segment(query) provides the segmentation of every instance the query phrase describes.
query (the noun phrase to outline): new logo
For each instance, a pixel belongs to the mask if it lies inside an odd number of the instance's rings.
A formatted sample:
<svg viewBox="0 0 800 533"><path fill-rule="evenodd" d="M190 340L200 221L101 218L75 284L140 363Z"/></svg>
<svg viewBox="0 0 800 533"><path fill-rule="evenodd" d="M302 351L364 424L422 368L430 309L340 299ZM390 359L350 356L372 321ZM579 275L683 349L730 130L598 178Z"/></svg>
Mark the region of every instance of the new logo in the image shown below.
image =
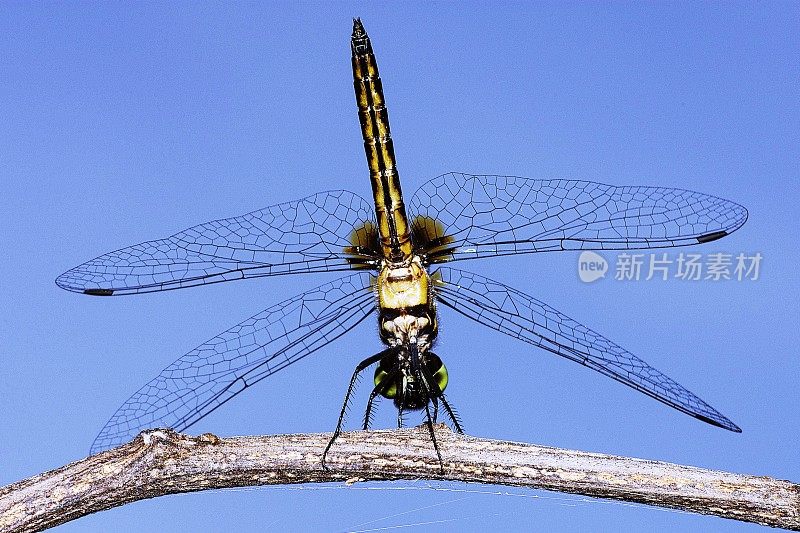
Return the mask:
<svg viewBox="0 0 800 533"><path fill-rule="evenodd" d="M604 277L608 269L608 263L604 257L592 251L585 251L580 254L578 262L578 272L580 280L586 283L590 283Z"/></svg>

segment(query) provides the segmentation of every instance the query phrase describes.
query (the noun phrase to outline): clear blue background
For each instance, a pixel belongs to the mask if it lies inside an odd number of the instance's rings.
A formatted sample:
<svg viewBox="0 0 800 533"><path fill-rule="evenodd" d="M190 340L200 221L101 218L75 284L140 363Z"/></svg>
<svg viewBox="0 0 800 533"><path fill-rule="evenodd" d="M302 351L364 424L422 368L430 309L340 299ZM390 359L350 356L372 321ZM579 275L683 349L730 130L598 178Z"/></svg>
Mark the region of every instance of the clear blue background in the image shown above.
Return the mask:
<svg viewBox="0 0 800 533"><path fill-rule="evenodd" d="M94 298L63 292L52 283L58 273L102 253L198 224L329 189L348 188L369 198L369 186L352 91L349 52L351 17L361 16L373 40L385 87L399 166L407 196L427 179L448 171L585 179L615 184L659 185L695 189L729 198L748 207L751 219L740 232L696 251L762 252L764 259L758 282L579 282L573 253L482 260L459 265L524 290L615 340L703 397L743 428L741 436L705 425L591 371L442 311L439 351L451 372L450 396L473 435L663 460L800 481L798 385L798 136L799 12L796 3L647 5L407 4L284 4L36 4L6 4L0 15L0 251L0 358L0 486L83 457L99 429L122 401L182 353L269 305L332 278L335 274L261 279L136 297ZM719 519L517 489L500 489L523 497L425 490L426 484L386 484L377 488L270 488L173 496L136 503L66 524L60 531L174 531L349 530L428 523L415 529L457 528L463 530L665 530L754 531L760 528ZM349 375L358 360L380 349L374 325L365 323L340 342L269 379L192 428L222 435L328 431L333 428ZM377 425L392 425L392 409L383 403Z"/></svg>

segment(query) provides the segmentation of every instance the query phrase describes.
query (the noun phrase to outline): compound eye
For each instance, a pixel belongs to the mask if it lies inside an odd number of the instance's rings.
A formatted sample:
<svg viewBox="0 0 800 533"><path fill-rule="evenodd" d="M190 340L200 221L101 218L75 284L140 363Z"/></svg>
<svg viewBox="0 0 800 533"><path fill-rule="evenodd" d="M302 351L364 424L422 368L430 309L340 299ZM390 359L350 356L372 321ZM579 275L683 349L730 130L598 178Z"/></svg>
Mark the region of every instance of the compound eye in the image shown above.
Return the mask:
<svg viewBox="0 0 800 533"><path fill-rule="evenodd" d="M440 393L443 393L448 383L448 373L446 367L439 357L430 353L426 361L426 367L433 377L439 388Z"/></svg>
<svg viewBox="0 0 800 533"><path fill-rule="evenodd" d="M379 364L374 373L374 384L376 387L384 383L389 378L389 374L384 368L383 364ZM391 383L387 389L382 394L383 397L390 399L394 399L397 395L398 389L396 379L395 382Z"/></svg>

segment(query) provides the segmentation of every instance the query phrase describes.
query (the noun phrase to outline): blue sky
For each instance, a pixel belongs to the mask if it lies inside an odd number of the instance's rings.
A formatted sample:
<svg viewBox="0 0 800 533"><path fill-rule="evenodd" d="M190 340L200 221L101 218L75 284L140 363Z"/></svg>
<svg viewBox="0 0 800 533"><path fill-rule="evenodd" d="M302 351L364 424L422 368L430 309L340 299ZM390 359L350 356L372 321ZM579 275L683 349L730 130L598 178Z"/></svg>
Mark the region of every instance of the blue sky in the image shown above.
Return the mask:
<svg viewBox="0 0 800 533"><path fill-rule="evenodd" d="M349 54L351 18L360 15L372 39L383 78L400 173L407 196L434 175L457 171L688 188L728 198L748 207L750 220L738 233L694 251L763 254L761 278L752 282L580 282L574 252L482 260L459 265L527 292L624 346L705 399L744 429L739 435L708 426L580 366L442 311L439 348L451 375L448 393L472 435L648 458L800 481L798 411L797 239L799 151L797 6L793 3L658 5L587 4L325 3L267 4L13 4L0 13L2 221L0 275L1 339L0 486L80 458L117 406L174 359L222 330L287 297L330 280L336 274L254 280L134 297L92 298L61 291L52 281L62 271L102 253L216 219L331 189L347 188L369 199L369 186L352 90ZM166 523L175 531L347 530L406 525L415 532L437 529L653 530L756 531L759 527L711 518L540 492L455 485L389 484L363 487L270 488L182 495L141 502L78 520L60 531L163 530ZM192 428L222 435L331 431L353 365L380 348L374 324L364 324L340 342L272 377ZM391 406L383 403L376 424L392 425Z"/></svg>

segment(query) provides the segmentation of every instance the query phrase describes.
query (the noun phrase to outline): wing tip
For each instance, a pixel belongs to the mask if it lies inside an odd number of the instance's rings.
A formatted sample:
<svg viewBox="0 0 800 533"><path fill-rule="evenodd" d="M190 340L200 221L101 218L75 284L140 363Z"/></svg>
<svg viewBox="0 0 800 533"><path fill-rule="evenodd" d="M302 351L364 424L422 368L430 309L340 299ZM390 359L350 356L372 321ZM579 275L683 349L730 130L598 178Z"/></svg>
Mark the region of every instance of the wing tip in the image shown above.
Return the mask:
<svg viewBox="0 0 800 533"><path fill-rule="evenodd" d="M90 448L89 452L89 456L93 456L111 449L116 445L112 442L109 442L105 439L101 439L100 435L97 436L93 442Z"/></svg>
<svg viewBox="0 0 800 533"><path fill-rule="evenodd" d="M84 290L77 287L68 282L68 277L69 271L57 277L54 281L57 286L62 289L73 292L81 292Z"/></svg>
<svg viewBox="0 0 800 533"><path fill-rule="evenodd" d="M715 241L731 234L741 228L747 221L749 217L749 211L744 206L730 201L725 201L730 205L732 209L736 211L738 215L736 221L725 229L711 232L696 238L699 244Z"/></svg>
<svg viewBox="0 0 800 533"><path fill-rule="evenodd" d="M60 288L72 292L90 295L105 296L111 296L115 291L114 289L97 287L93 288L86 288L86 284L76 272L77 269L73 269L62 274L55 279L55 284Z"/></svg>
<svg viewBox="0 0 800 533"><path fill-rule="evenodd" d="M722 428L735 433L742 433L742 429L737 425L723 415L719 415L719 418L712 418L699 414L695 414L695 417L702 421L710 424L714 426Z"/></svg>
<svg viewBox="0 0 800 533"><path fill-rule="evenodd" d="M735 433L742 433L742 429L737 425L731 421L726 419L728 424L729 424L729 427L724 428Z"/></svg>

